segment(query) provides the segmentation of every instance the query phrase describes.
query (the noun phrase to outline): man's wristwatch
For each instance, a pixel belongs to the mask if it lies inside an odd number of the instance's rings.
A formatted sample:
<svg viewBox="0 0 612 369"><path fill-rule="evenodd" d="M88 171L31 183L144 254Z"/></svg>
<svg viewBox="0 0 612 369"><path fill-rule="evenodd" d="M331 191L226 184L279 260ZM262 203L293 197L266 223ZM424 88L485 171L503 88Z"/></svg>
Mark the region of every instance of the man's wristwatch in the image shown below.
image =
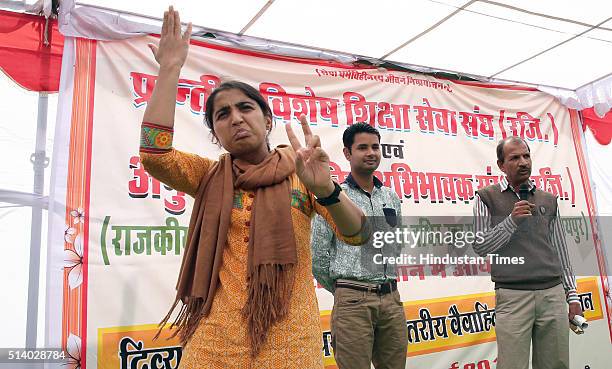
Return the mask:
<svg viewBox="0 0 612 369"><path fill-rule="evenodd" d="M316 199L317 203L318 203L323 206L329 206L337 203L340 202L339 197L339 195L342 190L342 189L338 183L334 182L334 189L332 193L328 196L323 198L318 198Z"/></svg>

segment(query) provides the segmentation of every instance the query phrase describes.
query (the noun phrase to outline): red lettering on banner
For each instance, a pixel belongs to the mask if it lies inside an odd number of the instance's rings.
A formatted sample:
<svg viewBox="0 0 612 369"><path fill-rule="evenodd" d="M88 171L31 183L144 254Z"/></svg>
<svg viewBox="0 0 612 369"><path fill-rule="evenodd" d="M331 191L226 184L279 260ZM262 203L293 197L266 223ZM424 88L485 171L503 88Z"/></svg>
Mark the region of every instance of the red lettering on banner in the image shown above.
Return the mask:
<svg viewBox="0 0 612 369"><path fill-rule="evenodd" d="M278 84L267 82L261 82L259 88L262 95L268 99L274 117L279 118L287 122L293 117L298 118L302 114L306 115L308 119L311 123L316 123L320 117L321 120L331 122L332 126L337 127L339 123L337 112L339 100L325 97L317 97L312 89L306 85L306 95L289 94Z"/></svg>
<svg viewBox="0 0 612 369"><path fill-rule="evenodd" d="M408 267L408 275L414 277L418 276L419 280L424 280L425 278L425 274L424 265L412 265Z"/></svg>
<svg viewBox="0 0 612 369"><path fill-rule="evenodd" d="M507 138L507 134L504 128L503 121L504 123L505 112L506 111L502 109L499 113L498 125L500 129L502 135L502 139L506 139Z"/></svg>
<svg viewBox="0 0 612 369"><path fill-rule="evenodd" d="M189 95L190 105L191 112L197 114L204 114L206 101L214 89L218 87L221 82L218 77L211 75L200 75L200 81L195 81L184 79L179 79L179 84L178 93L184 93Z"/></svg>
<svg viewBox="0 0 612 369"><path fill-rule="evenodd" d="M367 123L374 127L376 126L376 103L372 102L367 102L364 96L355 92L345 92L343 95L343 100L345 105L345 109L347 121L347 125L351 125L355 123Z"/></svg>
<svg viewBox="0 0 612 369"><path fill-rule="evenodd" d="M490 140L493 140L495 135L494 132L493 122L494 116L487 114L480 114L480 108L475 105L474 108L473 113L469 112L459 112L459 116L461 121L461 125L468 137L473 138L485 137Z"/></svg>
<svg viewBox="0 0 612 369"><path fill-rule="evenodd" d="M537 187L543 191L549 192L556 196L558 196L562 199L567 199L567 192L564 193L561 183L561 175L557 174L553 175L550 167L546 167L539 170L539 176L533 176L531 177Z"/></svg>
<svg viewBox="0 0 612 369"><path fill-rule="evenodd" d="M485 274L490 274L491 272L491 265L489 260L487 258L487 260L484 264L480 264L478 265L479 275L481 271L482 272Z"/></svg>
<svg viewBox="0 0 612 369"><path fill-rule="evenodd" d="M540 119L535 118L526 112L517 112L516 117L508 117L506 118L510 125L510 130L511 136L517 136L523 139L531 141L537 140L542 142L543 138L540 128Z"/></svg>
<svg viewBox="0 0 612 369"><path fill-rule="evenodd" d="M464 364L460 364L460 363L456 361L450 364L449 369L491 369L496 367L497 359L496 357L495 359L491 360L484 359L477 362L468 362Z"/></svg>
<svg viewBox="0 0 612 369"><path fill-rule="evenodd" d="M156 82L157 76L142 73L132 72L131 71L130 76L132 80L133 93L138 97L134 99L134 103L136 106L140 106L143 104L148 102L153 92L154 87Z"/></svg>
<svg viewBox="0 0 612 369"><path fill-rule="evenodd" d="M460 264L456 265L453 275L456 276L474 276L490 274L490 262L488 259L485 263L477 264Z"/></svg>
<svg viewBox="0 0 612 369"><path fill-rule="evenodd" d="M174 215L180 215L184 213L186 204L185 193L173 190L172 190L175 194L170 196L169 199L167 198L164 199L164 206L166 211ZM171 189L168 186L167 189Z"/></svg>
<svg viewBox="0 0 612 369"><path fill-rule="evenodd" d="M431 203L443 203L446 199L455 204L458 200L468 203L473 199L474 190L472 184L472 175L456 174L448 173L420 172L418 174L420 198L429 198Z"/></svg>
<svg viewBox="0 0 612 369"><path fill-rule="evenodd" d="M261 82L259 91L267 98L274 116L288 122L294 117L298 119L301 114L306 115L310 122L316 124L319 120L330 122L333 127L339 127L338 107L340 103L339 99L316 96L312 88L305 86L305 94L289 94L278 84L270 82ZM467 137L475 139L482 137L492 141L495 137L494 115L482 113L476 104L472 112L458 112L442 108L432 107L427 98L422 98L422 105L413 105L420 132L430 134L442 133L451 136L456 136L458 120ZM349 91L343 93L342 100L345 107L346 121L347 125L362 122L381 129L407 132L411 130L409 117L410 105L368 101L365 96L357 92ZM220 78L214 75L201 75L199 80L179 79L176 101L180 105L188 105L192 113L199 115L204 113L207 99L215 88L220 85ZM505 110L500 110L498 123L502 138L517 136L529 141L551 142L548 135L542 135L541 120L526 112L517 112L515 117L506 115ZM440 82L414 78L410 76L376 75L358 71L327 71L323 69L316 69L319 76L339 76L343 78L407 84L451 91L450 87ZM139 107L149 102L158 76L143 73L131 72L133 99L134 106ZM546 113L551 122L554 146L558 144L558 131L552 114Z"/></svg>
<svg viewBox="0 0 612 369"><path fill-rule="evenodd" d="M140 160L138 156L134 156L130 158L130 169L133 169L133 179L128 182L128 186L129 196L133 198L146 198L149 193L149 175L140 164Z"/></svg>
<svg viewBox="0 0 612 369"><path fill-rule="evenodd" d="M533 181L536 187L543 191L549 192L557 196L562 195L561 180L561 175L552 175L550 167L540 168L539 173L540 175L536 176L532 176ZM553 184L549 187L549 183Z"/></svg>
<svg viewBox="0 0 612 369"><path fill-rule="evenodd" d="M220 81L219 77L212 75L201 75L199 81L184 79L179 79L176 99L176 103L183 106L189 99L189 104L191 112L199 115L204 114L206 101L214 89L220 85ZM137 97L134 100L134 105L140 107L148 102L153 92L157 78L157 76L142 73L132 72L130 74L132 81L133 94Z"/></svg>
<svg viewBox="0 0 612 369"><path fill-rule="evenodd" d="M453 203L456 203L457 197L455 186L455 174L440 174L440 178L442 183L442 189L443 199L439 201L449 200Z"/></svg>
<svg viewBox="0 0 612 369"><path fill-rule="evenodd" d="M441 179L444 200L448 200L455 204L457 200L466 202L468 204L473 197L473 188L471 180L472 176L471 175L455 174L439 174Z"/></svg>
<svg viewBox="0 0 612 369"><path fill-rule="evenodd" d="M350 91L343 93L343 99L345 106L345 110L347 121L347 125L351 125L355 123L367 123L374 127L387 130L406 131L410 131L409 117L408 116L410 106L403 104L393 104L386 102L368 102L364 96L358 93Z"/></svg>
<svg viewBox="0 0 612 369"><path fill-rule="evenodd" d="M407 281L408 279L408 271L407 273L408 266L406 265L396 265L397 274L398 276L398 280L403 281Z"/></svg>
<svg viewBox="0 0 612 369"><path fill-rule="evenodd" d="M418 277L420 281L425 279L425 265L396 265L397 275L398 273L398 278L402 281L407 281L411 277Z"/></svg>
<svg viewBox="0 0 612 369"><path fill-rule="evenodd" d="M566 171L568 175L569 183L570 181L571 195L571 199L568 196L567 192L565 192L565 200L570 199L571 201L572 207L574 207L576 206L575 201L575 189L574 184L569 167L566 167Z"/></svg>
<svg viewBox="0 0 612 369"><path fill-rule="evenodd" d="M128 193L131 198L147 198L150 194L152 198L157 199L161 198L161 182L149 175L141 164L139 156L131 156L130 161L129 168L132 169L133 178L128 183ZM168 195L164 199L164 207L167 212L174 215L180 215L185 212L186 206L185 193L171 189L171 187L163 185Z"/></svg>
<svg viewBox="0 0 612 369"><path fill-rule="evenodd" d="M260 93L265 97L267 97L270 107L274 116L280 118L285 121L290 121L292 112L290 103L290 99L288 95L284 89L279 85L271 83L260 83Z"/></svg>
<svg viewBox="0 0 612 369"><path fill-rule="evenodd" d="M420 203L420 199L429 199L430 203L439 204L449 201L453 203L462 202L469 204L474 198L475 190L501 182L502 175L493 175L491 166L486 166L486 174L445 173L437 172L426 172L412 171L407 164L400 162L391 163L390 171L373 172L385 185L395 191L401 201L412 198L415 203ZM574 192L571 176L567 167L572 197L563 188L561 182L561 175L552 173L549 167L539 169L540 176L531 176L532 181L541 189L559 196L560 200L571 200L574 205ZM332 177L340 182L344 181L349 172L343 171L337 163L330 162L330 168Z"/></svg>
<svg viewBox="0 0 612 369"><path fill-rule="evenodd" d="M492 175L492 173L491 166L487 166L486 169L486 175L476 175L474 176L477 182L477 189L478 189L491 185L498 183L500 180L500 176L496 175Z"/></svg>
<svg viewBox="0 0 612 369"><path fill-rule="evenodd" d="M346 78L350 79L366 81L375 81L384 82L384 76L380 74L376 74L376 75L368 73L364 71L346 70L338 71L338 75L342 78Z"/></svg>
<svg viewBox="0 0 612 369"><path fill-rule="evenodd" d="M422 99L421 105L396 104L384 101L368 101L366 97L358 92L348 91L342 93L342 101L334 98L316 96L314 90L306 85L304 94L288 93L281 85L271 82L261 82L258 89L268 101L274 117L287 122L304 114L313 125L320 121L329 122L334 128L339 126L338 110L341 103L345 107L346 125L362 122L380 129L407 132L411 131L410 120L411 106L415 113L420 133L433 134L441 133L448 136L457 136L458 124L467 137L474 139L483 138L493 140L496 136L496 129L493 114L481 113L479 106L475 104L472 112L456 111L432 106L427 97ZM527 112L517 112L515 117L507 115L506 110L500 110L498 124L501 137L517 136L529 141L551 142L558 143L558 131L552 114L548 113L554 137L542 134L541 119L534 117ZM189 106L192 113L199 115L204 113L207 99L215 88L220 85L219 77L212 75L202 75L199 80L179 79L176 100L176 104ZM450 87L440 82L414 78L410 76L377 75L359 71L327 71L323 69L315 69L320 76L339 76L343 78L407 84L451 91ZM134 106L139 107L147 103L151 97L158 76L143 73L131 72L133 99Z"/></svg>
<svg viewBox="0 0 612 369"><path fill-rule="evenodd" d="M390 74L385 77L385 82L399 84L404 84L406 79L406 76L396 76L392 74Z"/></svg>
<svg viewBox="0 0 612 369"><path fill-rule="evenodd" d="M377 119L378 128L383 129L401 131L410 131L409 117L408 116L410 106L403 104L393 104L385 102L379 102L377 105L378 110Z"/></svg>
<svg viewBox="0 0 612 369"><path fill-rule="evenodd" d="M431 203L441 203L443 202L439 195L442 193L440 173L419 172L418 176L420 196L425 199L429 198Z"/></svg>
<svg viewBox="0 0 612 369"><path fill-rule="evenodd" d="M555 123L554 117L551 113L547 113L547 115L551 121L551 125L553 132L553 142L554 146L557 146L558 144L558 139L559 137L558 130ZM546 134L544 138L546 142L547 140L548 142L548 137Z"/></svg>
<svg viewBox="0 0 612 369"><path fill-rule="evenodd" d="M440 278L446 278L447 274L446 273L446 265L444 264L430 264L431 272L432 276L434 275L438 275L442 277Z"/></svg>
<svg viewBox="0 0 612 369"><path fill-rule="evenodd" d="M457 130L456 112L445 109L437 108L432 108L427 98L423 98L423 106L417 105L414 106L417 115L416 120L419 125L421 132L433 134L437 131L442 132L446 135L451 135L456 136Z"/></svg>
<svg viewBox="0 0 612 369"><path fill-rule="evenodd" d="M375 74L366 71L344 70L333 70L329 71L325 69L315 68L315 71L319 77L324 76L335 77L345 79L365 81L375 81L395 84L419 86L426 87L438 90L445 90L449 92L453 92L452 87L450 82L443 83L436 81L432 81L425 79L415 78L409 75L396 75L392 73L386 73L382 74L379 72Z"/></svg>
<svg viewBox="0 0 612 369"><path fill-rule="evenodd" d="M474 264L457 264L454 271L453 276L466 276L478 275L478 265Z"/></svg>
<svg viewBox="0 0 612 369"><path fill-rule="evenodd" d="M473 200L475 191L473 184L473 176L468 174L453 174L453 180L456 191L456 196L457 200L462 201L468 203Z"/></svg>
<svg viewBox="0 0 612 369"><path fill-rule="evenodd" d="M412 198L414 195L414 202L419 204L419 199L418 184L416 176L417 173L413 173L408 165L403 163L393 163L391 166L391 170L387 172L383 172L384 179L383 181L384 185L393 189L397 194L401 201L405 198Z"/></svg>
<svg viewBox="0 0 612 369"><path fill-rule="evenodd" d="M330 172L331 178L336 180L337 183L341 183L345 181L346 177L348 177L350 171L342 171L342 170L339 165L332 161L330 161Z"/></svg>

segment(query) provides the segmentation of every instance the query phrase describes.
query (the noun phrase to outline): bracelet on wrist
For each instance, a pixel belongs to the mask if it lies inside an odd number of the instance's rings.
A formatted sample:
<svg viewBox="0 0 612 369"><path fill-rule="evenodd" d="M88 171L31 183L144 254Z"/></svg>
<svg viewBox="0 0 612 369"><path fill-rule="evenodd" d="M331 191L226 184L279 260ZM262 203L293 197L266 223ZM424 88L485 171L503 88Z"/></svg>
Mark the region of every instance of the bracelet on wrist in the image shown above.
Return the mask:
<svg viewBox="0 0 612 369"><path fill-rule="evenodd" d="M342 189L338 183L334 182L334 189L332 193L328 196L323 198L318 198L316 199L317 203L318 203L323 206L329 206L337 203L340 202L339 197L339 195L342 190Z"/></svg>

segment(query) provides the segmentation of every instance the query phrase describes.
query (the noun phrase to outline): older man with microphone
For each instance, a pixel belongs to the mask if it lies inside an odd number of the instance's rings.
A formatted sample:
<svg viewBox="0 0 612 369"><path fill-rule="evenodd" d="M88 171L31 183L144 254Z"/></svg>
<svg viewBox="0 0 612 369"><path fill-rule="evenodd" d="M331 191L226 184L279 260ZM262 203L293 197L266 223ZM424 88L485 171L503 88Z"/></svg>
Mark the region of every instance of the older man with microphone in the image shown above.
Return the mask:
<svg viewBox="0 0 612 369"><path fill-rule="evenodd" d="M528 369L530 348L533 342L532 364L534 369L556 369L569 368L569 321L583 314L576 290L576 284L568 254L564 233L561 225L556 197L550 193L537 189L530 180L532 163L530 148L522 138L510 137L499 142L497 149L497 165L506 176L499 183L479 189L475 197L474 210L474 226L476 232L482 232L484 241L473 245L475 252L481 256L491 255L491 275L496 290L496 331L498 348L497 369Z"/></svg>

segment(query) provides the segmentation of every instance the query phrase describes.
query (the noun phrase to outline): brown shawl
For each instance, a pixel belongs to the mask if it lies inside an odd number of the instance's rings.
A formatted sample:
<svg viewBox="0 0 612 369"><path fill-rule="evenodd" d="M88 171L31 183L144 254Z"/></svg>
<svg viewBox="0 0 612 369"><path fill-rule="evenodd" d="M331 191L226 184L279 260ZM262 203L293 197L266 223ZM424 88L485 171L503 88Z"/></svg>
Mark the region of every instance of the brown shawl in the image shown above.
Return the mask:
<svg viewBox="0 0 612 369"><path fill-rule="evenodd" d="M251 214L247 272L248 298L242 312L248 327L252 355L256 356L266 339L268 330L274 323L283 319L287 315L294 277L293 266L298 262L291 213L291 190L289 177L295 170L295 153L289 146L278 146L260 164L252 165L238 159L232 160L229 154L224 154L202 179L197 192L190 222L186 247L177 284L177 297L169 312L160 324L160 332L180 300L183 304L176 319L169 328L178 327L172 337L180 334L181 343L185 344L193 334L201 321L210 311L219 281L219 270L223 262L222 258L228 235L233 201L234 188L255 191L255 196Z"/></svg>

